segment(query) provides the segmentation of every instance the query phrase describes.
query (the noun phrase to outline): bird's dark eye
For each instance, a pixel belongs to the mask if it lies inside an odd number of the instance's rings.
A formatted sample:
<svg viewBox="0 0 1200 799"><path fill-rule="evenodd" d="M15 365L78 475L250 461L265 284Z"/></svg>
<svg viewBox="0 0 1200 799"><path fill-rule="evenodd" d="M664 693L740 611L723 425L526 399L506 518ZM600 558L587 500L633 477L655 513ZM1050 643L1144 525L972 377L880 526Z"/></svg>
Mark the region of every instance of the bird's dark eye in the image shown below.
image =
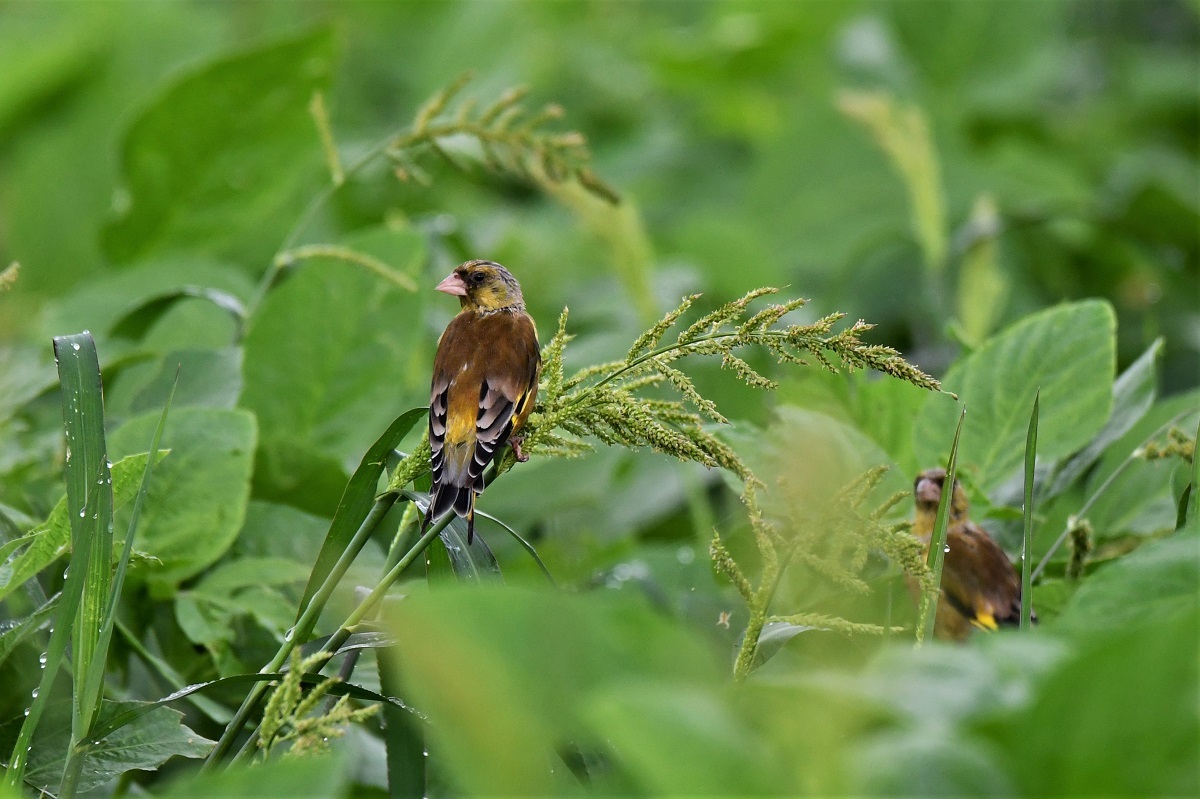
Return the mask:
<svg viewBox="0 0 1200 799"><path fill-rule="evenodd" d="M472 284L477 286L482 284L484 282L486 275L482 272L474 272L469 275L469 279Z"/></svg>

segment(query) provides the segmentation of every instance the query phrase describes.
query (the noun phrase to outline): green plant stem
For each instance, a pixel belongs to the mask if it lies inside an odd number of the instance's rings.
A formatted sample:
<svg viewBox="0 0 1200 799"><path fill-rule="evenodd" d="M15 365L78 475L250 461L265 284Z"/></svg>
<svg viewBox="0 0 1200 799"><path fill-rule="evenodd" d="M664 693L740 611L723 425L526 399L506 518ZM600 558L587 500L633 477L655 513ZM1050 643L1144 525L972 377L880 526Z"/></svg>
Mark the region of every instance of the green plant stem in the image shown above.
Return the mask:
<svg viewBox="0 0 1200 799"><path fill-rule="evenodd" d="M368 597L364 599L323 646L320 651L332 653L342 646L353 632L353 628L374 612L392 585L412 562L416 559L453 519L453 514L447 514L431 526L425 533L381 580ZM245 756L252 750L258 734L257 727L234 758L235 762ZM270 685L267 683L257 683L254 690L259 694L255 699L255 704ZM278 665L275 669L264 667L263 671L278 670ZM280 659L277 653L276 660Z"/></svg>
<svg viewBox="0 0 1200 799"><path fill-rule="evenodd" d="M1096 491L1091 494L1077 513L1072 517L1081 519L1085 517L1092 507L1125 469L1138 459L1136 454L1141 448L1188 415L1194 412L1195 408L1189 408L1173 416L1138 444L1134 449L1109 476ZM1051 559L1068 537L1073 524L1069 521L1062 532L1040 561L1031 576L1031 581L1037 581Z"/></svg>
<svg viewBox="0 0 1200 799"><path fill-rule="evenodd" d="M397 494L389 493L379 497L321 586L311 599L272 660L261 669L260 673L278 672L284 665L295 648L311 634L327 601L357 555L383 518L398 498ZM255 709L268 688L269 683L259 682L252 687L206 760L203 769L209 769L229 752L235 739Z"/></svg>

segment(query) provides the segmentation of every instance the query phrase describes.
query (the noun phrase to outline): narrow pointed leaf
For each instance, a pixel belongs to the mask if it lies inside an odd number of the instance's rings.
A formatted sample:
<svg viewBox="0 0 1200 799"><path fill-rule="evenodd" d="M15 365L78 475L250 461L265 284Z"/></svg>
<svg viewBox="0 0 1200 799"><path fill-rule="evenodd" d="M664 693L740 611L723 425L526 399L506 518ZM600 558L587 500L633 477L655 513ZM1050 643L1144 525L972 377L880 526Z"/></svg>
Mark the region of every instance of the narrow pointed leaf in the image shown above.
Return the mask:
<svg viewBox="0 0 1200 799"><path fill-rule="evenodd" d="M1023 532L1023 539L1021 555L1021 573L1022 577L1020 629L1027 630L1031 629L1032 607L1032 551L1031 547L1033 531L1032 518L1040 397L1040 389L1035 396L1027 434L1024 469Z"/></svg>
<svg viewBox="0 0 1200 799"><path fill-rule="evenodd" d="M946 476L939 504L938 512L927 555L927 565L932 573L936 590L923 595L921 607L922 613L917 627L919 643L933 634L940 594L941 576L944 559L950 509L956 475L958 448L966 413L965 406L960 414L946 468Z"/></svg>

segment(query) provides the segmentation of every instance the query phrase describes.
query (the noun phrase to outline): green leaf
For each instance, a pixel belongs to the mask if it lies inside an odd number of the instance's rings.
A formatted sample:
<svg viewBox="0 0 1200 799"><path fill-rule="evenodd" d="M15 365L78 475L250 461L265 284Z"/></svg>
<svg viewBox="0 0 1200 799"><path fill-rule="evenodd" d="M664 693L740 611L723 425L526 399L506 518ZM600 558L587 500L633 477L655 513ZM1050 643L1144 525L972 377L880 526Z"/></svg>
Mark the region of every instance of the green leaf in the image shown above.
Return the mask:
<svg viewBox="0 0 1200 799"><path fill-rule="evenodd" d="M397 606L390 621L401 642L395 649L400 679L414 705L439 722L429 728L430 750L439 752L448 774L468 793L484 795L530 793L561 795L570 785L558 770L552 775L550 758L564 741L603 740L608 736L607 721L588 716L596 701L633 683L655 683L663 690L725 685L727 668L708 645L629 595L593 594L583 597L555 592L534 592L510 587L462 585L412 594ZM706 729L700 736L721 733ZM725 756L736 761L736 751Z"/></svg>
<svg viewBox="0 0 1200 799"><path fill-rule="evenodd" d="M755 648L755 668L762 665L781 650L785 644L797 635L805 632L821 629L813 626L792 624L788 622L770 622L765 624L758 638Z"/></svg>
<svg viewBox="0 0 1200 799"><path fill-rule="evenodd" d="M476 581L501 578L501 572L497 561L489 546L477 530L470 544L467 543L468 531L466 520L454 515L439 536L441 546L432 545L425 551L427 572L431 579L444 571L444 566L448 564L453 573L462 581ZM405 490L402 494L417 505L423 517L428 511L429 494Z"/></svg>
<svg viewBox="0 0 1200 799"><path fill-rule="evenodd" d="M306 110L313 93L326 87L334 64L333 37L329 29L319 29L294 38L221 59L174 83L135 119L120 147L130 206L121 218L104 229L103 246L112 260L126 262L173 250L225 255L246 265L265 263L300 209L300 193L316 173L320 157L319 143Z"/></svg>
<svg viewBox="0 0 1200 799"><path fill-rule="evenodd" d="M413 380L410 365L419 356L421 296L402 290L355 266L325 258L305 262L267 295L253 320L245 341L245 386L240 404L258 414L264 441L287 437L292 443L313 446L346 462L353 462L394 416L399 395L428 396L427 379ZM382 260L401 263L413 271L423 258L423 242L415 231L373 231L350 240L358 248L393 253ZM427 374L424 363L419 374Z"/></svg>
<svg viewBox="0 0 1200 799"><path fill-rule="evenodd" d="M131 398L130 409L135 414L162 407L178 376L178 382L174 402L176 407L197 406L221 408L231 408L236 405L242 384L241 369L243 354L241 348L231 347L218 350L197 349L170 351L163 356L160 370Z"/></svg>
<svg viewBox="0 0 1200 799"><path fill-rule="evenodd" d="M347 482L346 472L340 460L305 443L281 436L260 441L255 457L255 467L252 479L252 493L255 498L292 506L307 513L326 518L331 516Z"/></svg>
<svg viewBox="0 0 1200 799"><path fill-rule="evenodd" d="M1085 448L1057 464L1042 499L1048 499L1061 493L1104 454L1108 447L1127 433L1150 409L1157 395L1157 369L1165 341L1160 337L1154 341L1148 349L1116 379L1113 388L1113 401L1112 412L1105 426Z"/></svg>
<svg viewBox="0 0 1200 799"><path fill-rule="evenodd" d="M427 795L426 773L427 761L425 746L425 732L421 723L412 714L390 704L384 704L382 710L383 720L381 724L387 759L388 795L394 799L421 799ZM386 695L399 696L402 690L393 645L377 650L377 666L380 691Z"/></svg>
<svg viewBox="0 0 1200 799"><path fill-rule="evenodd" d="M140 340L158 320L180 300L190 298L205 300L230 315L235 325L235 340L240 339L247 312L241 300L229 292L202 286L189 285L170 289L160 294L149 296L141 300L139 305L126 311L112 326L110 335Z"/></svg>
<svg viewBox="0 0 1200 799"><path fill-rule="evenodd" d="M1028 428L1024 459L1023 533L1020 562L1021 570L1021 593L1022 601L1020 621L1020 629L1027 632L1032 626L1032 585L1031 576L1033 557L1032 547L1033 531L1033 505L1035 482L1035 468L1039 421L1040 389L1035 396Z"/></svg>
<svg viewBox="0 0 1200 799"><path fill-rule="evenodd" d="M306 586L297 614L297 618L328 576L373 506L379 483L389 455L412 429L427 413L427 408L416 408L408 411L398 417L364 454L359 466L347 484Z"/></svg>
<svg viewBox="0 0 1200 799"><path fill-rule="evenodd" d="M77 787L78 791L88 791L131 770L155 771L174 756L201 758L211 749L213 742L197 734L182 723L183 714L167 707L155 707L132 723L89 745ZM62 730L36 742L26 780L40 790L57 794L65 760L64 754L70 745L69 730ZM143 703L105 701L97 717L97 722L103 724Z"/></svg>
<svg viewBox="0 0 1200 799"><path fill-rule="evenodd" d="M195 407L178 410L169 422L163 439L173 456L158 469L148 493L143 514L139 548L162 561L147 577L153 587L168 591L177 583L216 561L229 548L241 526L249 493L256 434L254 417L245 411ZM111 439L113 451L126 451L144 445L158 420L156 413L132 419L114 432Z"/></svg>
<svg viewBox="0 0 1200 799"><path fill-rule="evenodd" d="M962 466L975 472L975 482L986 491L994 490L1016 473L1021 463L1028 411L1039 386L1041 390L1040 456L1047 459L1063 458L1086 445L1102 427L1110 415L1115 367L1115 314L1107 302L1092 300L1060 306L1036 313L1010 326L952 368L943 381L946 390L957 393L963 403L971 409L964 426L960 456ZM943 432L953 424L956 404L939 395L927 398L914 427L914 448L920 462L935 463L943 460Z"/></svg>
<svg viewBox="0 0 1200 799"><path fill-rule="evenodd" d="M920 619L917 629L917 639L918 643L931 638L934 631L937 611L940 602L942 574L946 549L950 509L954 492L953 488L957 479L957 465L960 441L966 416L965 406L959 417L951 445L946 467L945 485L950 485L951 489L942 491L936 516L934 528L931 534L926 556L926 563L932 575L934 589L922 591L920 607Z"/></svg>
<svg viewBox="0 0 1200 799"><path fill-rule="evenodd" d="M1054 625L1074 631L1084 631L1137 626L1149 619L1160 619L1196 613L1200 606L1200 527L1193 527L1157 541L1147 542L1132 553L1107 564L1083 581Z"/></svg>
<svg viewBox="0 0 1200 799"><path fill-rule="evenodd" d="M312 796L333 797L344 796L349 774L339 756L325 757L286 758L253 765L236 766L200 774L183 774L176 778L166 790L157 794L163 798L192 799L196 797L217 797L255 799L266 797L293 797Z"/></svg>
<svg viewBox="0 0 1200 799"><path fill-rule="evenodd" d="M31 634L43 628L48 622L56 610L59 598L57 594L44 604L22 619L4 623L3 628L0 632L0 665L4 662L21 643L28 639Z"/></svg>
<svg viewBox="0 0 1200 799"><path fill-rule="evenodd" d="M39 525L23 540L28 539L29 546L9 563L0 567L0 599L4 598L30 578L68 551L70 543L70 515L65 497L55 505L46 521ZM114 504L117 509L123 508L135 497L149 453L126 456L114 464L111 470ZM159 459L166 456L167 452L160 452Z"/></svg>

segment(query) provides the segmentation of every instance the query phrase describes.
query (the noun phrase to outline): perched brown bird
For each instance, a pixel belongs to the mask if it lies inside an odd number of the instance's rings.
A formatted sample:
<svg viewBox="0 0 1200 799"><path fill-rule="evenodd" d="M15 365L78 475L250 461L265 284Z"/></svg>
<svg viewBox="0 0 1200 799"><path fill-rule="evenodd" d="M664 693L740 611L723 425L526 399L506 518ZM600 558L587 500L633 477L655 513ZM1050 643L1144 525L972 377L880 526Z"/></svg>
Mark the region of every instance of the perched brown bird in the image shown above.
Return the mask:
<svg viewBox="0 0 1200 799"><path fill-rule="evenodd" d="M431 498L423 529L450 511L468 520L468 543L473 538L474 498L484 490L483 472L492 461L503 453L505 444L511 443L518 462L528 460L520 448L521 430L534 406L541 362L539 344L534 322L527 312L519 284L505 267L488 260L471 260L459 266L437 286L437 290L460 297L461 310L441 335L433 367L429 420L432 478Z"/></svg>
<svg viewBox="0 0 1200 799"><path fill-rule="evenodd" d="M938 638L961 641L967 638L973 628L995 630L1001 625L1019 625L1021 609L1021 587L1019 577L1008 557L986 532L968 519L969 502L961 485L956 479L951 502L940 593L934 632ZM946 476L945 469L930 469L919 474L914 483L916 514L913 532L925 543L927 551L935 523ZM910 579L910 592L919 598L920 587Z"/></svg>

